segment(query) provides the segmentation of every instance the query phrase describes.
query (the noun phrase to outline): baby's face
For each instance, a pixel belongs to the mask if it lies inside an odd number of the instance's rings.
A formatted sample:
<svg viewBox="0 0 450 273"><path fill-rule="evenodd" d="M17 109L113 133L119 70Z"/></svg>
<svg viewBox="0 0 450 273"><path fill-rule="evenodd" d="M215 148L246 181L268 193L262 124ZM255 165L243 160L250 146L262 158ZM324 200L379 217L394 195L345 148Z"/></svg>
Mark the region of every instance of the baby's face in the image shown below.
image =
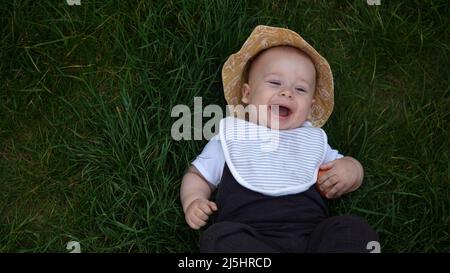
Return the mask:
<svg viewBox="0 0 450 273"><path fill-rule="evenodd" d="M252 121L270 128L283 130L286 129L298 128L310 117L311 107L314 102L314 97L316 73L314 65L307 55L293 48L283 46L269 49L262 53L253 63L249 72L249 76L248 83L244 84L242 90L242 102L264 109L268 114L254 113L258 121Z"/></svg>

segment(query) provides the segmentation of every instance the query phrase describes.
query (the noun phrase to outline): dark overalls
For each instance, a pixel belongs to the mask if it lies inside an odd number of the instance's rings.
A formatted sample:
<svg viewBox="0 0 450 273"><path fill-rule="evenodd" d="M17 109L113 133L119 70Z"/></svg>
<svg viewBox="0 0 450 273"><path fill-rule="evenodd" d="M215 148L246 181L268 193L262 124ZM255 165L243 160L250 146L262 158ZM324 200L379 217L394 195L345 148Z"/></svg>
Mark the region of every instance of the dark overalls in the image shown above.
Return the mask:
<svg viewBox="0 0 450 273"><path fill-rule="evenodd" d="M267 196L250 190L240 185L234 178L226 164L216 195L217 212L212 218L213 224L202 233L199 244L200 252L254 252L258 253L269 252L368 252L367 243L371 241L379 241L378 236L365 220L359 217L350 215L329 217L326 201L313 186L305 192L277 197Z"/></svg>

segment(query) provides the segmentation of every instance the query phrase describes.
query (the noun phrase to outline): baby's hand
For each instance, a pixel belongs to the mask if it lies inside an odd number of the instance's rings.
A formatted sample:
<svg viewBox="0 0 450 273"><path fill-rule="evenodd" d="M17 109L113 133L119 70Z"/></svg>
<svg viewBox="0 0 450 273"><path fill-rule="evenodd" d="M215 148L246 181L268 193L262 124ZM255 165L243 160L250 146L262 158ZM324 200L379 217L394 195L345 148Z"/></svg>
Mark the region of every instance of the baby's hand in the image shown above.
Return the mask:
<svg viewBox="0 0 450 273"><path fill-rule="evenodd" d="M361 185L363 177L363 169L359 162L352 158L348 157L344 157L330 162L320 166L319 169L319 173L317 183L317 189L325 198L337 198L349 192L356 190Z"/></svg>
<svg viewBox="0 0 450 273"><path fill-rule="evenodd" d="M193 200L187 208L185 213L185 217L186 221L190 227L194 229L198 229L206 224L206 222L211 214L217 210L217 205L213 202L203 198Z"/></svg>

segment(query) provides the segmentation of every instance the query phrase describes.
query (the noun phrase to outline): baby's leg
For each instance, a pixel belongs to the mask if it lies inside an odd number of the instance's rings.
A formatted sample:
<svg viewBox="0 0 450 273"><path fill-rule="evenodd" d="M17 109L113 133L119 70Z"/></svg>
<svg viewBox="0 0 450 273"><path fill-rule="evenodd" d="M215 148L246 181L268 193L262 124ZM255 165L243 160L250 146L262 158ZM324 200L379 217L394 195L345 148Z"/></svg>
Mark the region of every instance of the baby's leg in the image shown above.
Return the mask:
<svg viewBox="0 0 450 273"><path fill-rule="evenodd" d="M372 244L378 244L379 240L379 237L365 219L352 215L347 215L343 216L336 216L325 219L317 226L311 234L308 241L307 252L336 253L337 252L351 252L366 253L372 250Z"/></svg>
<svg viewBox="0 0 450 273"><path fill-rule="evenodd" d="M232 222L219 222L214 224L204 231L200 238L199 244L200 252L205 253L263 253L278 252L277 250L271 247L264 242L261 237L253 228L248 225Z"/></svg>

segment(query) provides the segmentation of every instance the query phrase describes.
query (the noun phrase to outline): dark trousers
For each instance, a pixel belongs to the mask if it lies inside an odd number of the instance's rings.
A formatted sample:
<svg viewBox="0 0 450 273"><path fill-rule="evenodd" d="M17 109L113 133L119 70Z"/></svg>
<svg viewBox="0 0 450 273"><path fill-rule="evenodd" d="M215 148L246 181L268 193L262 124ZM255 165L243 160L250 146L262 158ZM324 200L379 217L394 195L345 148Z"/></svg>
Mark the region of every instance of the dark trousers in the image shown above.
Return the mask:
<svg viewBox="0 0 450 273"><path fill-rule="evenodd" d="M234 178L225 164L221 182L217 191L216 200L218 211L213 217L213 224L202 233L199 243L200 252L242 253L249 252L255 253L276 252L320 252L324 253L343 252L370 252L366 245L372 241L379 241L378 235L363 218L351 215L329 217L326 202L313 186L304 193L277 197L266 196L249 190L240 185Z"/></svg>

